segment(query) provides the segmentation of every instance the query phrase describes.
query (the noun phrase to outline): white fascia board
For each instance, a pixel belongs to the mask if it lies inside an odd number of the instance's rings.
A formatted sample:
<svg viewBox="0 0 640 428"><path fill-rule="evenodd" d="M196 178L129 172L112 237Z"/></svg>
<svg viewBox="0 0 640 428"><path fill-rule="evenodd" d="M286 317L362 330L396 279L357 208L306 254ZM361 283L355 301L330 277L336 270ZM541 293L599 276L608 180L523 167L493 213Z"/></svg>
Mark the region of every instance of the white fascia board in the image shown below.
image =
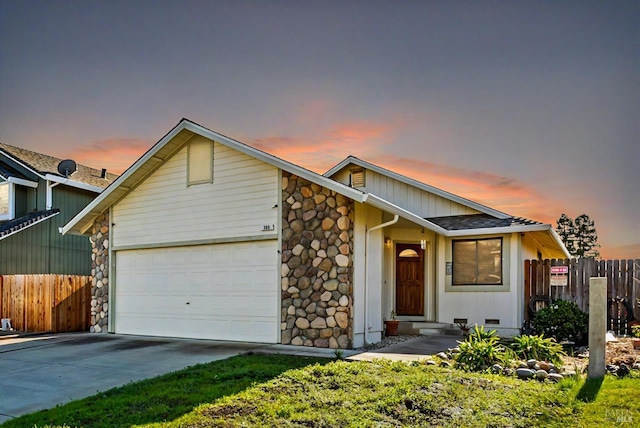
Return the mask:
<svg viewBox="0 0 640 428"><path fill-rule="evenodd" d="M399 215L404 218L426 228L435 232L446 236L448 231L441 227L412 213L385 200L372 194L368 194L368 197L366 203L387 212Z"/></svg>
<svg viewBox="0 0 640 428"><path fill-rule="evenodd" d="M555 230L551 225L548 226L550 226L548 231L551 236L556 242L559 246L564 254L569 259L573 257L568 250L563 242L561 238Z"/></svg>
<svg viewBox="0 0 640 428"><path fill-rule="evenodd" d="M488 228L467 229L457 230L452 230L448 231L448 236L455 237L462 236L495 234L514 233L534 232L541 231L548 231L551 226L547 224L531 225L512 226Z"/></svg>
<svg viewBox="0 0 640 428"><path fill-rule="evenodd" d="M367 197L365 193L356 189L350 187L331 179L291 163L245 144L205 128L187 120L184 128L207 138L228 146L241 152L265 162L285 171L289 172L341 194L361 203L365 201Z"/></svg>
<svg viewBox="0 0 640 428"><path fill-rule="evenodd" d="M104 189L100 187L90 185L72 180L68 178L63 177L51 174L46 174L44 178L46 180L61 184L89 191L96 193L101 193Z"/></svg>
<svg viewBox="0 0 640 428"><path fill-rule="evenodd" d="M35 225L44 221L46 221L60 214L60 212L57 212L52 215L36 221L23 228L5 235L1 236L0 239L1 240L13 235L21 232Z"/></svg>
<svg viewBox="0 0 640 428"><path fill-rule="evenodd" d="M491 215L500 219L504 219L512 217L508 214L448 192L426 184L389 170L362 160L353 156L349 156L337 165L332 168L323 175L326 177L332 176L350 164L354 164L363 168L372 170L378 173L422 190L455 202L486 214Z"/></svg>
<svg viewBox="0 0 640 428"><path fill-rule="evenodd" d="M14 183L15 184L33 188L37 188L39 183L15 177L10 177L6 180L10 183Z"/></svg>
<svg viewBox="0 0 640 428"><path fill-rule="evenodd" d="M493 228L472 229L456 230L448 231L446 235L450 237L475 236L484 235L518 233L537 232L547 232L551 238L555 241L559 248L567 258L571 258L570 254L563 243L561 239L550 224L537 224L535 225L529 225L513 226Z"/></svg>

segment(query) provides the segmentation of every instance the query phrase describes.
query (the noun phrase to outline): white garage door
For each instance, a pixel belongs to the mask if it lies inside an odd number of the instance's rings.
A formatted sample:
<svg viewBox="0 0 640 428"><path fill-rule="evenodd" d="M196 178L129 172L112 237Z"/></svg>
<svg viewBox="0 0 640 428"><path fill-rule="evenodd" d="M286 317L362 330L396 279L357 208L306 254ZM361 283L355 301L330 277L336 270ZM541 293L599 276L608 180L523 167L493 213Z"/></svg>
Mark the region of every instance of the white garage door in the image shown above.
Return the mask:
<svg viewBox="0 0 640 428"><path fill-rule="evenodd" d="M277 241L261 241L255 242L155 249L116 251L115 331L119 333L177 337L274 343L278 341L279 317L278 297L280 285L277 276Z"/></svg>

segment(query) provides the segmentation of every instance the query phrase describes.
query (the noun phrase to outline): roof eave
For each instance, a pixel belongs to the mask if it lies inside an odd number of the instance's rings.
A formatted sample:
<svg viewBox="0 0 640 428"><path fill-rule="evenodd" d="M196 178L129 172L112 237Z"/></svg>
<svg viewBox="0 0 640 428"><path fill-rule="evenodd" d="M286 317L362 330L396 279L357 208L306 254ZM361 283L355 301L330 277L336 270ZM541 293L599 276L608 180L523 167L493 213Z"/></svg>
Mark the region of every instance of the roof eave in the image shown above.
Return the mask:
<svg viewBox="0 0 640 428"><path fill-rule="evenodd" d="M476 210L493 216L500 219L510 218L510 215L443 190L429 185L370 163L353 156L349 156L328 171L323 174L326 177L331 177L346 167L350 164L354 164L360 167L372 170L380 174L439 196Z"/></svg>
<svg viewBox="0 0 640 428"><path fill-rule="evenodd" d="M90 191L96 193L100 193L105 189L103 188L72 180L72 179L59 176L51 174L47 174L44 176L45 180L51 181L84 190Z"/></svg>
<svg viewBox="0 0 640 428"><path fill-rule="evenodd" d="M8 177L7 182L21 185L26 187L37 188L39 183L15 177Z"/></svg>
<svg viewBox="0 0 640 428"><path fill-rule="evenodd" d="M551 226L547 224L537 224L535 225L525 225L515 226L495 227L470 229L448 230L447 232L448 236L455 237L459 236L480 235L514 233L541 231L547 231Z"/></svg>
<svg viewBox="0 0 640 428"><path fill-rule="evenodd" d="M41 219L35 221L22 228L19 229L13 232L0 236L0 240L2 240L9 237L19 233L31 227L48 220L60 214L59 210L58 212L52 214Z"/></svg>

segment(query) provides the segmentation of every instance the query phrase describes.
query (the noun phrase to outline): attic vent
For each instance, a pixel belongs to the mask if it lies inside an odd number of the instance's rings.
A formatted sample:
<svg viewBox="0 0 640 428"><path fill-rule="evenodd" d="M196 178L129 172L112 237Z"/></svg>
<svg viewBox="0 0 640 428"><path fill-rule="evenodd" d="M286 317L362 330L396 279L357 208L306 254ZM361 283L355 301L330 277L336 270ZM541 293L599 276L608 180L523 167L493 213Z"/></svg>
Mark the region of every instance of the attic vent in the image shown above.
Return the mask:
<svg viewBox="0 0 640 428"><path fill-rule="evenodd" d="M351 187L357 188L360 187L364 187L365 185L365 173L364 169L359 169L355 170L352 170L350 174Z"/></svg>

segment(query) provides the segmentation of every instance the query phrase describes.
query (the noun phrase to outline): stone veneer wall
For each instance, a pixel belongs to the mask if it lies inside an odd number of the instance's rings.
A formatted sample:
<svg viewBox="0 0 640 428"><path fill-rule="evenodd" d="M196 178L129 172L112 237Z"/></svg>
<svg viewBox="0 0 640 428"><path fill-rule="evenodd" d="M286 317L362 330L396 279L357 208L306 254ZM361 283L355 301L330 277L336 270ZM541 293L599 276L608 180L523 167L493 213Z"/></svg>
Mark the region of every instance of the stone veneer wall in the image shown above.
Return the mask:
<svg viewBox="0 0 640 428"><path fill-rule="evenodd" d="M283 171L282 186L282 223L281 286L281 344L348 349L352 347L353 339L353 233L354 201L319 185Z"/></svg>
<svg viewBox="0 0 640 428"><path fill-rule="evenodd" d="M92 228L91 243L92 241L92 280L91 321L90 332L108 332L109 296L109 265L108 261L109 249L109 243L108 239L109 231L109 218L108 214L102 214L96 220Z"/></svg>

